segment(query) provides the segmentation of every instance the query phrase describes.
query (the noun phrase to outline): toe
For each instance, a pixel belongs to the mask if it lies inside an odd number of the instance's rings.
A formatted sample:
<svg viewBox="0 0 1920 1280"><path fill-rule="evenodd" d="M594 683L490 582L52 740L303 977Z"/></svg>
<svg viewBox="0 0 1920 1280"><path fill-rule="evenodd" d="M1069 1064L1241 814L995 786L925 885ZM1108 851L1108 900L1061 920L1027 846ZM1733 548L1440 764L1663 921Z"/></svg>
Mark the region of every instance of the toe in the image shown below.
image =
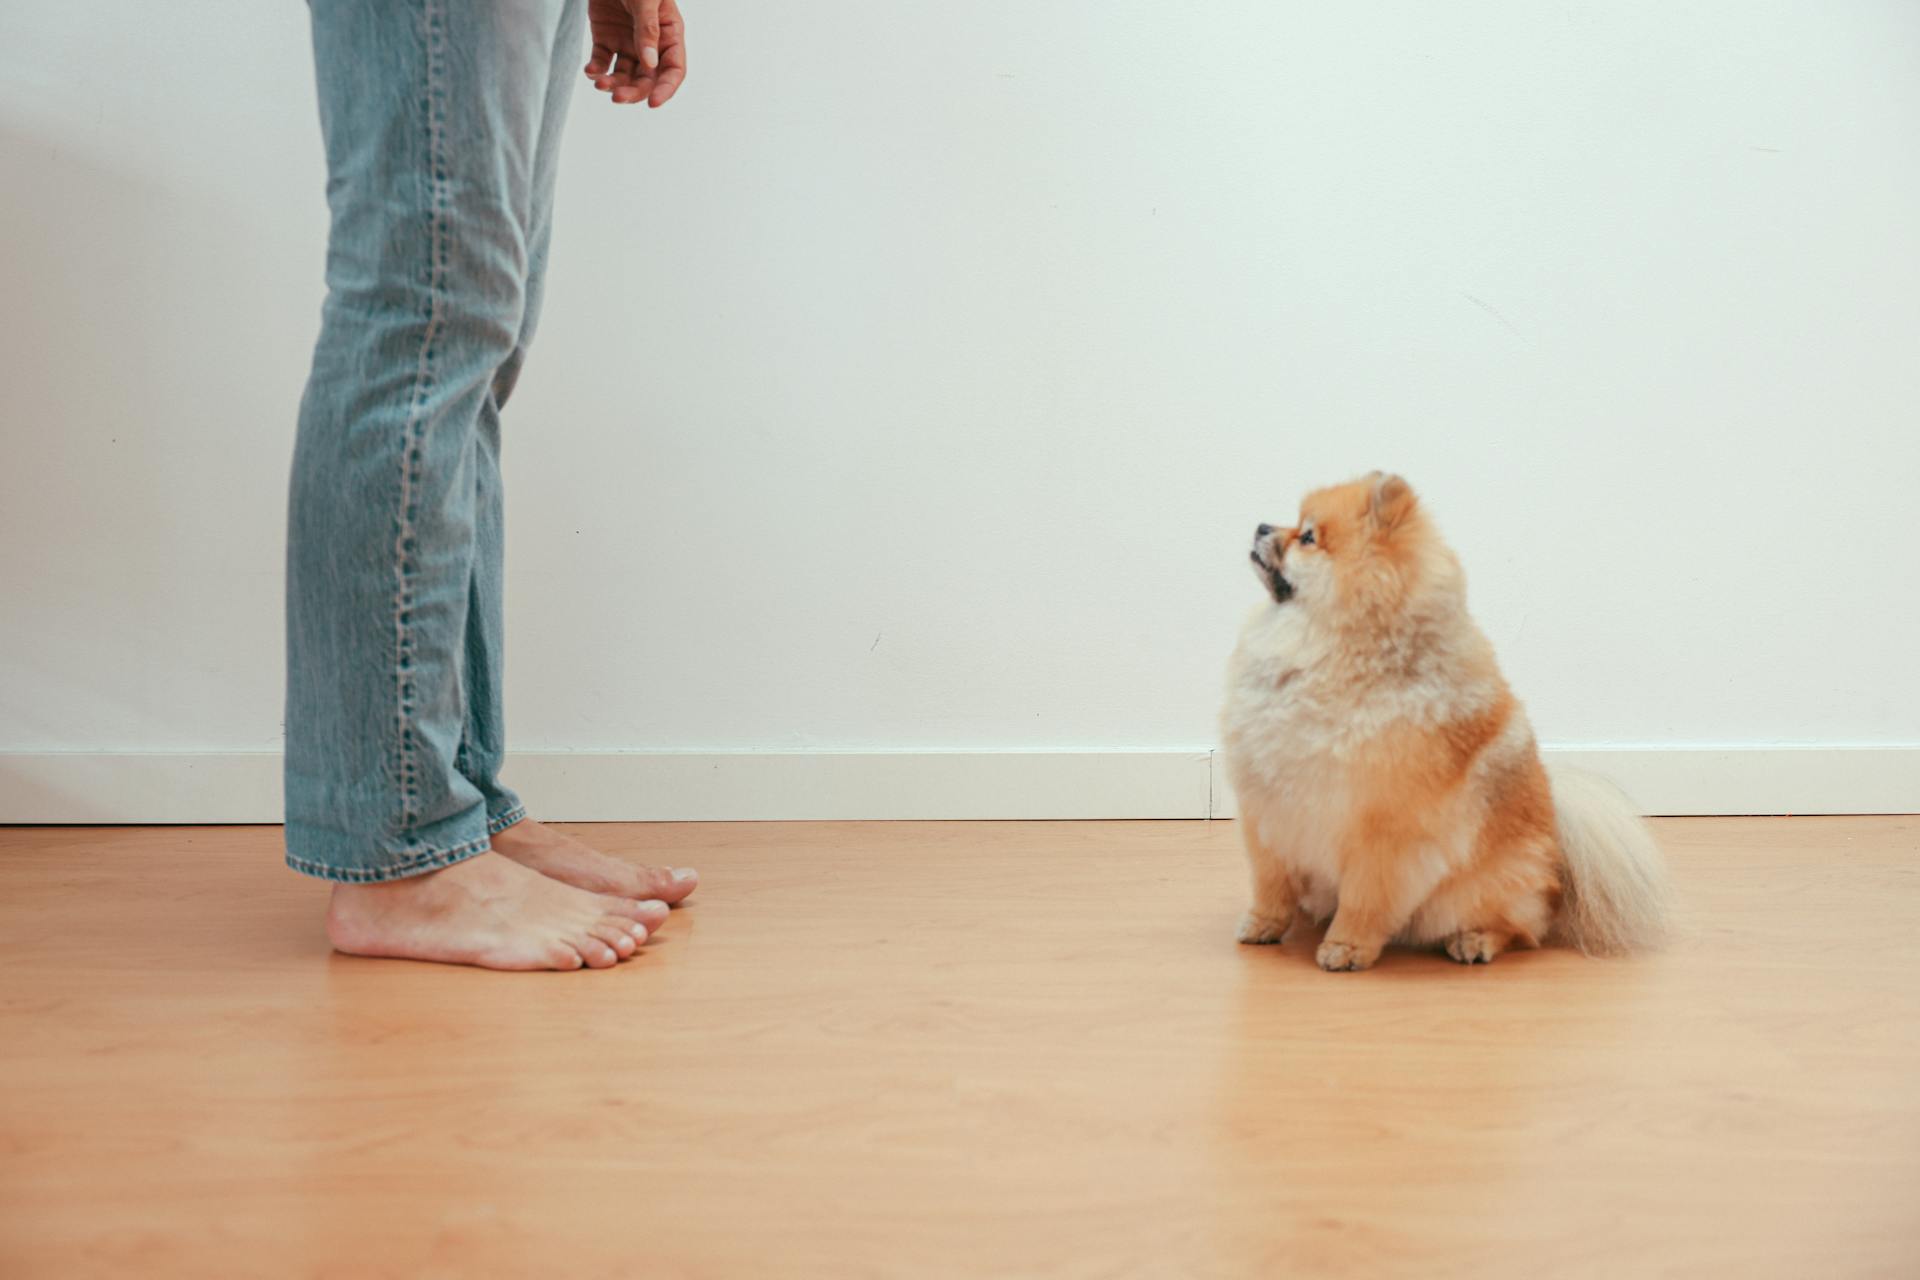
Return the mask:
<svg viewBox="0 0 1920 1280"><path fill-rule="evenodd" d="M592 936L615 951L622 958L630 956L636 948L636 942L629 930L630 922L606 916L589 930Z"/></svg>
<svg viewBox="0 0 1920 1280"><path fill-rule="evenodd" d="M548 967L555 970L567 971L581 968L584 959L576 948L563 942L555 941L547 948L545 958Z"/></svg>
<svg viewBox="0 0 1920 1280"><path fill-rule="evenodd" d="M697 889L699 874L691 868L650 868L640 868L640 875L646 895L669 904L678 904Z"/></svg>
<svg viewBox="0 0 1920 1280"><path fill-rule="evenodd" d="M589 930L592 935L622 958L630 956L635 949L635 943L624 922L618 923L604 921Z"/></svg>
<svg viewBox="0 0 1920 1280"><path fill-rule="evenodd" d="M669 917L671 909L667 903L656 898L637 900L608 895L603 895L600 900L601 907L609 913L642 924L648 932L658 928Z"/></svg>
<svg viewBox="0 0 1920 1280"><path fill-rule="evenodd" d="M619 962L619 956L613 949L597 939L589 936L581 939L575 946L588 967L598 969L611 968Z"/></svg>
<svg viewBox="0 0 1920 1280"><path fill-rule="evenodd" d="M631 954L652 935L646 924L630 919L620 913L609 913L601 918L594 932L604 940L616 945L626 944L627 949L620 951L623 957Z"/></svg>

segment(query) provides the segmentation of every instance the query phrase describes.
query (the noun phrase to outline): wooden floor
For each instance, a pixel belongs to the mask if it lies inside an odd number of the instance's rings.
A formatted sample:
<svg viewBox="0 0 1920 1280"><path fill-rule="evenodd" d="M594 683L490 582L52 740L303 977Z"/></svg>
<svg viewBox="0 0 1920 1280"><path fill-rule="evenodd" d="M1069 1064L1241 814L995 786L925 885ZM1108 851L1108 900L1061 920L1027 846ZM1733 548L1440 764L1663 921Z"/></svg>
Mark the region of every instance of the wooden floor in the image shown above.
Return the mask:
<svg viewBox="0 0 1920 1280"><path fill-rule="evenodd" d="M608 973L505 975L329 955L319 927L325 888L280 869L275 829L0 829L0 1276L1212 1276L1920 1276L1920 819L1670 820L1659 825L1686 900L1683 941L1660 956L1610 962L1540 951L1465 970L1431 955L1393 954L1366 975L1323 975L1307 950L1236 947L1241 857L1229 822L596 826L574 829L625 855L700 866L704 888L639 959Z"/></svg>

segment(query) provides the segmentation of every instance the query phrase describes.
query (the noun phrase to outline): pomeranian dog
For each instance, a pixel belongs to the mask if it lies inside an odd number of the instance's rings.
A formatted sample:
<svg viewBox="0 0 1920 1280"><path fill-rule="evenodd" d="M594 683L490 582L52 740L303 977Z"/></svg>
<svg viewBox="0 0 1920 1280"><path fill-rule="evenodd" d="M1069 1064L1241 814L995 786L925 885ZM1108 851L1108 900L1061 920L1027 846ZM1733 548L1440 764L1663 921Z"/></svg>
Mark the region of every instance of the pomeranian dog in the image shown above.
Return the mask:
<svg viewBox="0 0 1920 1280"><path fill-rule="evenodd" d="M1309 494L1293 527L1258 526L1250 555L1255 572L1270 596L1246 622L1230 665L1222 738L1252 874L1252 901L1236 935L1243 944L1280 943L1296 924L1331 921L1315 958L1326 971L1365 970L1389 942L1442 947L1461 964L1486 963L1508 948L1558 940L1597 954L1651 945L1663 933L1667 881L1657 844L1624 795L1591 775L1544 768L1528 720L1500 674L1491 645L1467 613L1463 572L1408 483L1396 475L1376 474Z"/></svg>

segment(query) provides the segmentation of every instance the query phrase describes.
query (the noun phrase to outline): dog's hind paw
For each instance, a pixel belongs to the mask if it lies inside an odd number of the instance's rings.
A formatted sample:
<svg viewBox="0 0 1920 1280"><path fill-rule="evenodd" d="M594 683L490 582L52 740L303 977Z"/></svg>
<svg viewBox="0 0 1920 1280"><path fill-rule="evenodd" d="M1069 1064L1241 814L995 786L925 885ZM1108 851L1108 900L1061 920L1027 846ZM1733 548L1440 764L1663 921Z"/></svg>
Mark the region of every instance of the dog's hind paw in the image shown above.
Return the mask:
<svg viewBox="0 0 1920 1280"><path fill-rule="evenodd" d="M1480 930L1466 930L1452 936L1446 943L1446 951L1450 958L1462 964L1488 964L1504 948L1503 940L1491 933Z"/></svg>

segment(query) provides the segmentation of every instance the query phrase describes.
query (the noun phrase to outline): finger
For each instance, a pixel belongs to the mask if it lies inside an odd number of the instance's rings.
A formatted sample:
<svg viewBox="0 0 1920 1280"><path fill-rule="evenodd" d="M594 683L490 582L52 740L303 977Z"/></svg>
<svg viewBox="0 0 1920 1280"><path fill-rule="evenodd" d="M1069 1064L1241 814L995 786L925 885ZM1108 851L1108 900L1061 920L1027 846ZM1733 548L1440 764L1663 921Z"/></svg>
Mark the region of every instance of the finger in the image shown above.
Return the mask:
<svg viewBox="0 0 1920 1280"><path fill-rule="evenodd" d="M659 65L659 52L661 41L661 0L641 0L636 19L635 34L640 63L646 70L651 71Z"/></svg>
<svg viewBox="0 0 1920 1280"><path fill-rule="evenodd" d="M653 72L631 56L623 56L613 87L613 97L616 104L629 105L646 100L654 88Z"/></svg>
<svg viewBox="0 0 1920 1280"><path fill-rule="evenodd" d="M675 0L660 0L661 54L663 64L676 55L682 71L686 68L685 53L685 22Z"/></svg>
<svg viewBox="0 0 1920 1280"><path fill-rule="evenodd" d="M662 69L656 78L648 99L650 107L657 108L664 106L675 94L685 78L684 69L668 66Z"/></svg>
<svg viewBox="0 0 1920 1280"><path fill-rule="evenodd" d="M675 0L662 0L662 51L661 66L648 104L657 109L671 99L684 81L687 71L687 56L684 21Z"/></svg>
<svg viewBox="0 0 1920 1280"><path fill-rule="evenodd" d="M601 76L611 65L614 57L614 50L608 45L596 42L592 46L589 60L584 69L584 73L591 77Z"/></svg>
<svg viewBox="0 0 1920 1280"><path fill-rule="evenodd" d="M623 65L632 59L632 54L615 46L610 49L606 63L600 68L595 77L595 88L603 92L611 91L619 84L624 82Z"/></svg>

